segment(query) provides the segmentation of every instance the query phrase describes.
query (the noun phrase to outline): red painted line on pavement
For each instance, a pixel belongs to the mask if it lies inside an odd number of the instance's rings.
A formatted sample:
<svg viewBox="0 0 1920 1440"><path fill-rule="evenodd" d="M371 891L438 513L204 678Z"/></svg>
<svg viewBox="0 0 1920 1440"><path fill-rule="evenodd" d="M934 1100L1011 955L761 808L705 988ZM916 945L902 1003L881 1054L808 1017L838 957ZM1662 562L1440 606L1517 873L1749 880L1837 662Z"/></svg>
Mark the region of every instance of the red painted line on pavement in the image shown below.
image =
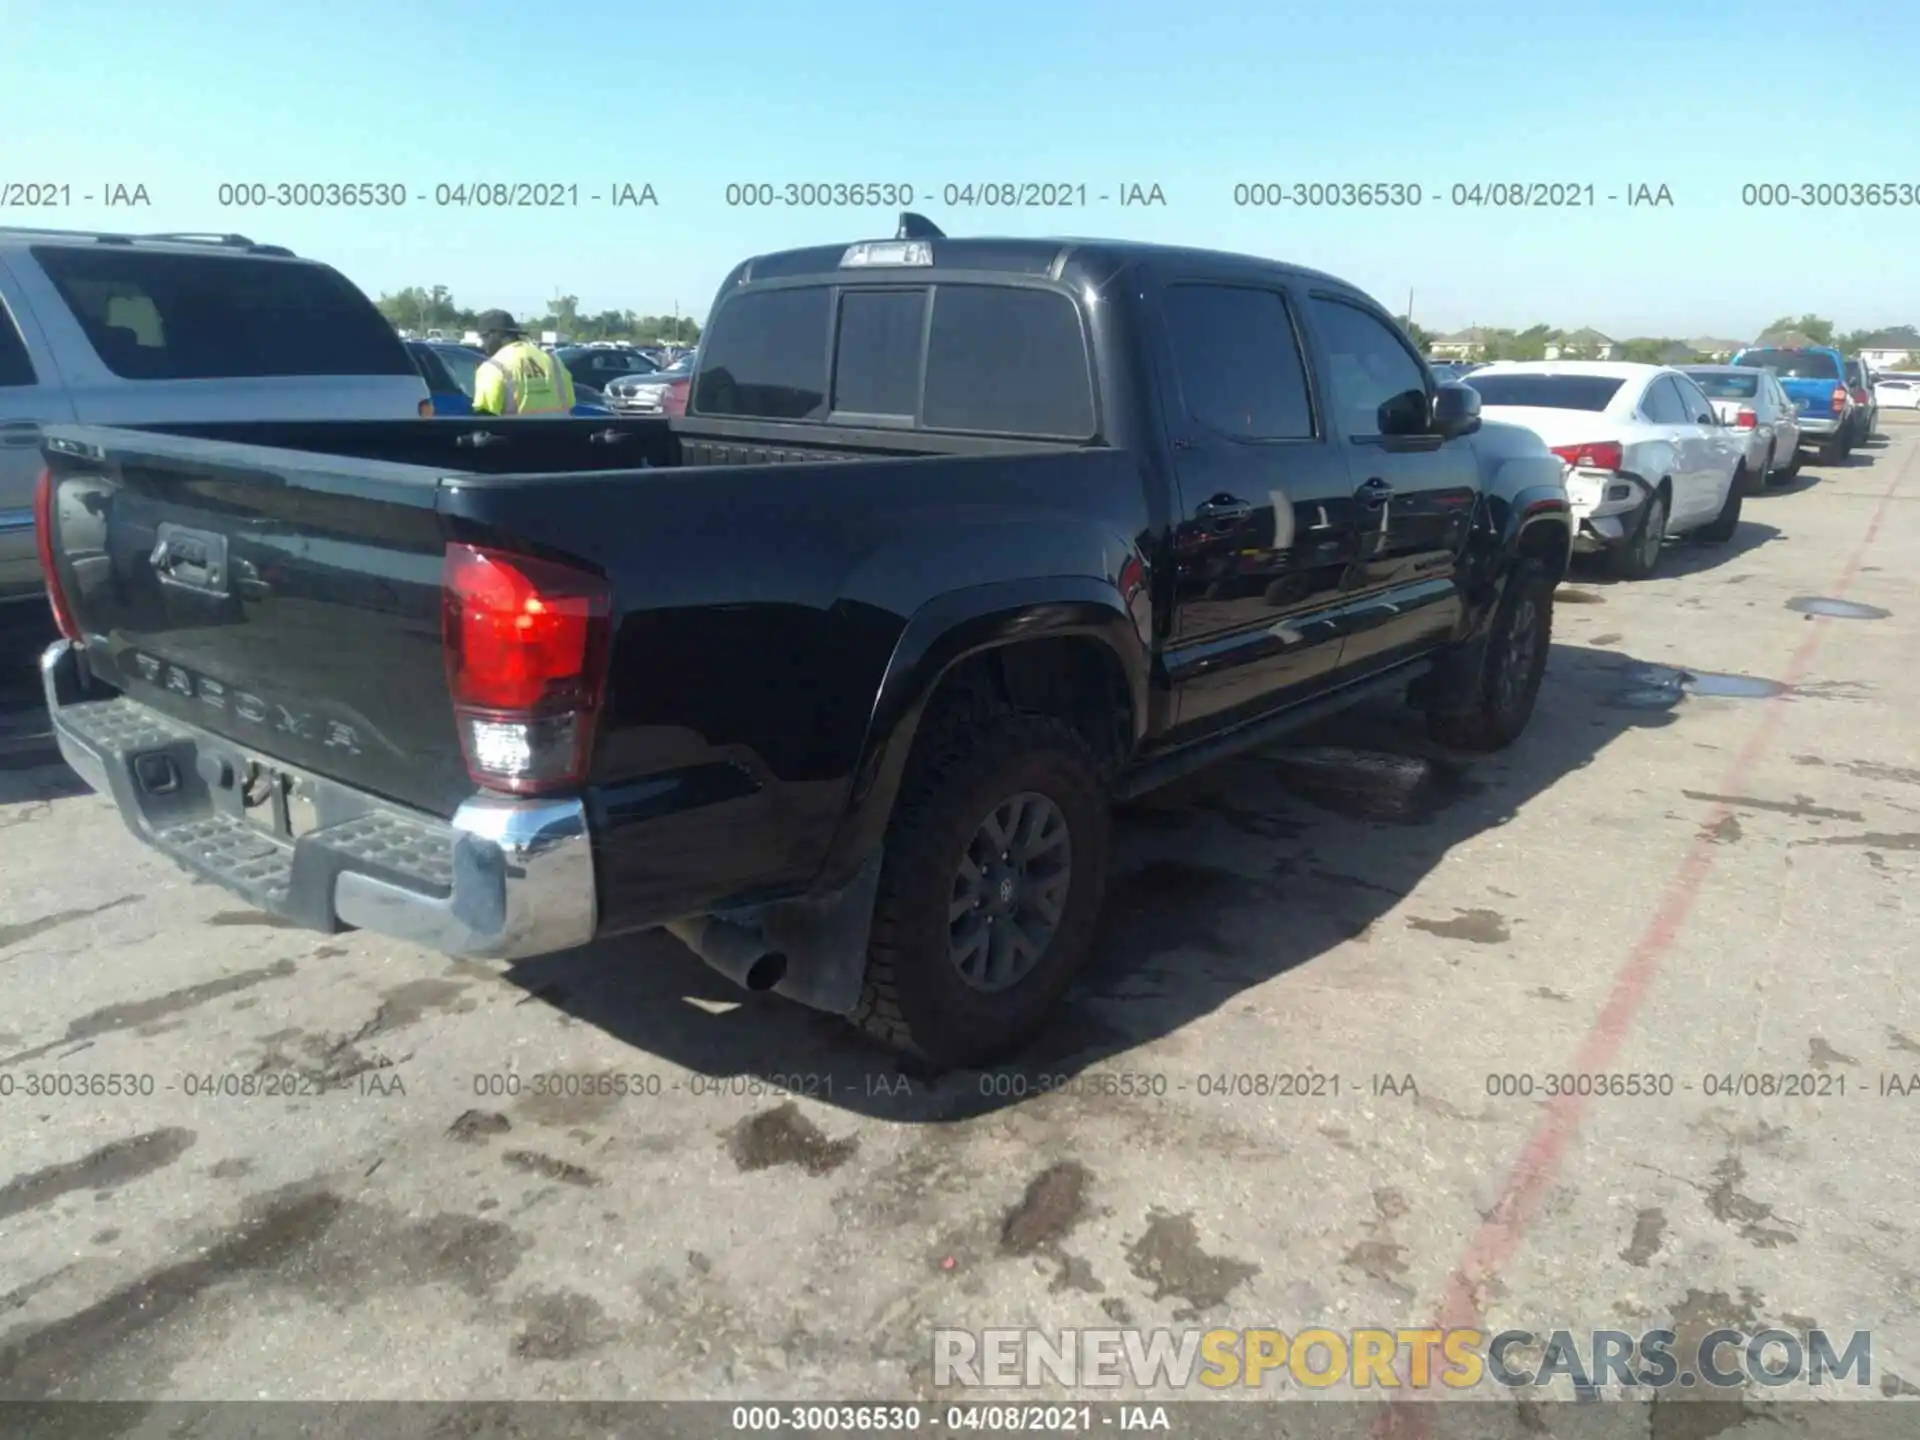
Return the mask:
<svg viewBox="0 0 1920 1440"><path fill-rule="evenodd" d="M1562 1095L1551 1099L1511 1169L1496 1202L1448 1280L1441 1299L1438 1324L1443 1328L1478 1328L1482 1288L1518 1250L1541 1201L1553 1183L1585 1113L1588 1097ZM1607 1070L1618 1053L1661 965L1687 921L1720 849L1706 834L1733 813L1724 803L1713 812L1672 876L1649 924L1615 979L1607 999L1566 1070L1580 1074ZM1718 790L1735 794L1756 762L1770 749L1782 722L1785 695L1768 699L1766 713L1731 765ZM1876 538L1892 501L1920 452L1915 447L1878 503L1865 534L1829 593L1831 598L1844 598ZM1425 1402L1396 1399L1370 1432L1375 1440L1424 1440L1429 1433ZM1806 676L1831 619L1817 615L1780 678L1789 689Z"/></svg>

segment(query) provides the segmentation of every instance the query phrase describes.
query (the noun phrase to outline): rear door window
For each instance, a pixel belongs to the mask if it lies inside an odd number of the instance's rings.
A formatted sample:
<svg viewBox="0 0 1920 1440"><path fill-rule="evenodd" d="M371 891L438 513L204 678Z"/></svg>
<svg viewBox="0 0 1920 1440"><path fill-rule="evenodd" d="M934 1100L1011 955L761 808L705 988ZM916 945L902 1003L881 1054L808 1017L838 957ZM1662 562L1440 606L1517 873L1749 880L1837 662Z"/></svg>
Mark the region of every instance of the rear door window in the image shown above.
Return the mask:
<svg viewBox="0 0 1920 1440"><path fill-rule="evenodd" d="M37 377L23 338L4 302L0 300L0 387L22 387L37 384Z"/></svg>
<svg viewBox="0 0 1920 1440"><path fill-rule="evenodd" d="M1663 425L1683 425L1691 423L1691 417L1681 397L1668 377L1660 376L1649 385L1640 407L1642 412L1650 422Z"/></svg>
<svg viewBox="0 0 1920 1440"><path fill-rule="evenodd" d="M180 380L265 377L409 375L417 372L401 341L368 299L334 269L313 263L224 254L201 255L110 246L36 246L32 251L103 363L121 379Z"/></svg>
<svg viewBox="0 0 1920 1440"><path fill-rule="evenodd" d="M1686 423L1717 424L1714 409L1700 389L1688 376L1668 377L1679 397Z"/></svg>
<svg viewBox="0 0 1920 1440"><path fill-rule="evenodd" d="M1096 422L1089 357L1077 307L1067 296L1047 289L943 284L936 289L926 365L923 425L929 429L1042 438L1085 439L1095 434Z"/></svg>
<svg viewBox="0 0 1920 1440"><path fill-rule="evenodd" d="M1315 430L1305 364L1286 299L1276 291L1214 284L1180 283L1168 287L1162 301L1182 402L1190 418L1210 430L1236 440L1290 440L1314 438Z"/></svg>

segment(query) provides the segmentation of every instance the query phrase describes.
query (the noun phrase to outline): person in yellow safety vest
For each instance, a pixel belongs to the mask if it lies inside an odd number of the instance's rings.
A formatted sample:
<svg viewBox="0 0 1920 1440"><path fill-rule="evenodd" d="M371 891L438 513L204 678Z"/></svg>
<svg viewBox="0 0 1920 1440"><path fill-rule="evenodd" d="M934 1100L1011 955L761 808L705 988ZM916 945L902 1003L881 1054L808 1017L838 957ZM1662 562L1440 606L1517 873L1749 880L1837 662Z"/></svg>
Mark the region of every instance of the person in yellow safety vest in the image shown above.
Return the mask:
<svg viewBox="0 0 1920 1440"><path fill-rule="evenodd" d="M483 348L491 358L478 367L473 404L474 412L499 416L544 414L569 415L575 406L575 385L565 365L529 340L507 311L493 310L478 318Z"/></svg>

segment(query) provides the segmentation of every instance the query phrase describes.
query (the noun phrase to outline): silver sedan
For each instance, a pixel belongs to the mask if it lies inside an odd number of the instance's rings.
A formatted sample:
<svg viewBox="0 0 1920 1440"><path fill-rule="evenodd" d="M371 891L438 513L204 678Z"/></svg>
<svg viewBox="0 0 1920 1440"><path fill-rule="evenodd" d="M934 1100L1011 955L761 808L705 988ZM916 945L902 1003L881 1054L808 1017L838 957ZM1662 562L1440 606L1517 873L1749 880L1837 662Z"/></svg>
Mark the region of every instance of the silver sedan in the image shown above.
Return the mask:
<svg viewBox="0 0 1920 1440"><path fill-rule="evenodd" d="M1691 365L1680 367L1706 394L1724 424L1747 433L1746 470L1755 489L1792 480L1800 469L1800 428L1795 407L1771 370L1723 365Z"/></svg>

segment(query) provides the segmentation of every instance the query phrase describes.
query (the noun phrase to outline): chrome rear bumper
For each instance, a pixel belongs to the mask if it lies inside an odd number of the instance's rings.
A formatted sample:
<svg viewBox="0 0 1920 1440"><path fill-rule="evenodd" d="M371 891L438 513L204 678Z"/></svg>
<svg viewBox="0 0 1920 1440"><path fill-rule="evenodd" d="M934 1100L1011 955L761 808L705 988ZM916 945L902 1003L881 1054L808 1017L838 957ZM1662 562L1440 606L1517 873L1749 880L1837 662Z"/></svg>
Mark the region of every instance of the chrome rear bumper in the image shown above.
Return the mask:
<svg viewBox="0 0 1920 1440"><path fill-rule="evenodd" d="M42 683L62 757L90 787L113 799L130 831L180 864L271 913L324 933L359 927L456 955L510 959L571 948L593 939L598 907L585 805L578 799L539 800L480 794L462 804L450 822L251 753L221 737L123 697L89 700L79 652L64 639L47 648L41 659ZM315 821L303 834L266 828L249 817L243 794L251 768L263 763L282 775Z"/></svg>

